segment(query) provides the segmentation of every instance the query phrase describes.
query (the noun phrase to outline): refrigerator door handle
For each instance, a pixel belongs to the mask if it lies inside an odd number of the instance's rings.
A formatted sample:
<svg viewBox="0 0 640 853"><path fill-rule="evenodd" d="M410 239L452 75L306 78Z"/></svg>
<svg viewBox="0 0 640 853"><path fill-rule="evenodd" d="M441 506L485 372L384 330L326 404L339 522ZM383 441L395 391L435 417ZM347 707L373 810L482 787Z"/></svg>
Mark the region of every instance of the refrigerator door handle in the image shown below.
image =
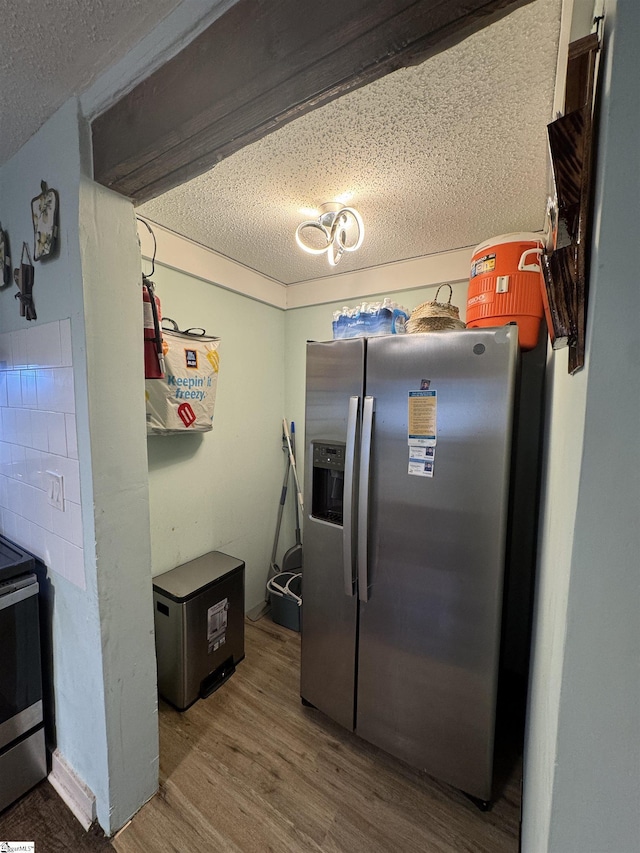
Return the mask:
<svg viewBox="0 0 640 853"><path fill-rule="evenodd" d="M352 395L349 400L345 462L343 501L343 555L344 591L347 596L353 596L355 591L355 579L353 555L353 537L354 533L353 514L353 491L355 467L355 453L360 405L360 398Z"/></svg>
<svg viewBox="0 0 640 853"><path fill-rule="evenodd" d="M358 593L360 601L365 602L369 600L368 557L368 528L371 448L373 424L373 416L375 408L375 401L373 396L364 397L358 498Z"/></svg>

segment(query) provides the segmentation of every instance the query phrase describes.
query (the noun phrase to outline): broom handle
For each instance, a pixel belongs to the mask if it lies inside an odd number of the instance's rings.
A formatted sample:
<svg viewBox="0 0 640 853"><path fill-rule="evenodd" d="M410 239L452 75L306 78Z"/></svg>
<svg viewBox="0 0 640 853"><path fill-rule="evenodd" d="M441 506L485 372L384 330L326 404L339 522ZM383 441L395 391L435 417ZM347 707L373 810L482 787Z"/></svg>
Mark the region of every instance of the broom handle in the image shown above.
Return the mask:
<svg viewBox="0 0 640 853"><path fill-rule="evenodd" d="M290 468L290 459L287 457L284 480L281 490L281 493L277 516L276 528L271 558L271 565L275 564L280 531L284 507L286 500L289 476Z"/></svg>
<svg viewBox="0 0 640 853"><path fill-rule="evenodd" d="M299 512L298 503L294 501L295 515L295 522L296 526L295 530L296 544L301 545L300 527ZM294 458L296 457L295 434L295 424L292 420L291 425L291 435L292 451Z"/></svg>
<svg viewBox="0 0 640 853"><path fill-rule="evenodd" d="M286 419L283 419L283 428L287 445L295 482L300 510L304 512L303 498L298 478L295 458L293 454L290 435L288 425Z"/></svg>

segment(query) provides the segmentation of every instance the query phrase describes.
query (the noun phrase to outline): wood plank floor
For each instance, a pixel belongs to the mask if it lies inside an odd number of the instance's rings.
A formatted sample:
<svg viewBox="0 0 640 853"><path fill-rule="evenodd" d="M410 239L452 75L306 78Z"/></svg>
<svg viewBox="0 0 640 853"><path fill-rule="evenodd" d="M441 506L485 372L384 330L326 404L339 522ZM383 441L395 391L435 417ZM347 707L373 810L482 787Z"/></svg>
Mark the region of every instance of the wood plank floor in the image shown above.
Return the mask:
<svg viewBox="0 0 640 853"><path fill-rule="evenodd" d="M520 771L517 764L491 811L483 814L464 795L413 770L333 724L314 709L302 708L299 697L299 635L272 623L267 616L257 623L246 622L246 657L228 683L216 693L182 713L160 704L160 791L112 842L118 853L202 853L267 853L365 853L517 853L520 806Z"/></svg>
<svg viewBox="0 0 640 853"><path fill-rule="evenodd" d="M105 853L113 853L112 846L99 829L92 829L87 833L48 781L44 780L21 799L0 814L0 841L31 841L35 843L36 853Z"/></svg>

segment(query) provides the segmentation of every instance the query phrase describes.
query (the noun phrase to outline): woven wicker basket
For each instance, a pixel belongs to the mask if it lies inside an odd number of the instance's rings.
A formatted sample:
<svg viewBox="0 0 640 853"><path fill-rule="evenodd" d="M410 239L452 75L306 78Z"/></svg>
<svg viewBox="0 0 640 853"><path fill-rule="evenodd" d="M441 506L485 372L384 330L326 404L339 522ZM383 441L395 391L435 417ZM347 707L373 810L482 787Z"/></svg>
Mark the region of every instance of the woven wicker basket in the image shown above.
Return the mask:
<svg viewBox="0 0 640 853"><path fill-rule="evenodd" d="M424 302L413 310L407 324L406 329L408 333L413 333L442 330L455 330L467 328L465 323L460 320L458 307L451 304L452 292L452 285L446 284L439 287L433 301ZM445 286L449 287L450 293L448 302L437 302L440 289Z"/></svg>

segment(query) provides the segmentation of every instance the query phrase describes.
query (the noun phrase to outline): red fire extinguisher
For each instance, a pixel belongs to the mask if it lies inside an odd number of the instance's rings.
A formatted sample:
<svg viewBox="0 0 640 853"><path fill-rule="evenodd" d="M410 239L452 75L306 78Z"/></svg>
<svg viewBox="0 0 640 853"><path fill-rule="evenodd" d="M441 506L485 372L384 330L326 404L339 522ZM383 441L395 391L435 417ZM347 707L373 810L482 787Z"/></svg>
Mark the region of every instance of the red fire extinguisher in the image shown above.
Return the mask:
<svg viewBox="0 0 640 853"><path fill-rule="evenodd" d="M144 355L145 379L164 378L164 358L161 325L161 306L159 298L155 294L155 287L152 281L143 275L143 285L142 289L144 320Z"/></svg>

